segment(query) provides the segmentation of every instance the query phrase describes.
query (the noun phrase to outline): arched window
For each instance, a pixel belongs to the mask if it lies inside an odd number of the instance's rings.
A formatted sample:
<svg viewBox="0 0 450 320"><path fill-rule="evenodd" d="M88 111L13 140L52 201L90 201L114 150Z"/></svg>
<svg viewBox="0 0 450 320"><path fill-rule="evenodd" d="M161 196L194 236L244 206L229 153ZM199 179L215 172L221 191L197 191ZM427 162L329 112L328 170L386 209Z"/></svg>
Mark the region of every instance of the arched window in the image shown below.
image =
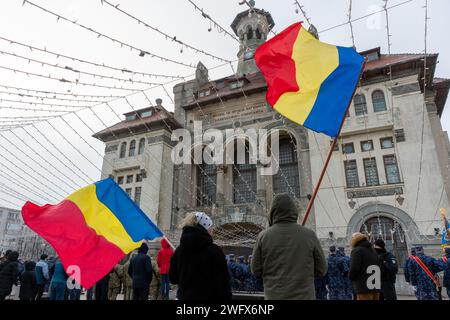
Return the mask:
<svg viewBox="0 0 450 320"><path fill-rule="evenodd" d="M257 175L256 168L256 164L250 164L250 148L248 143L246 141L244 151L245 159L244 163L240 164L239 163L238 151L243 148L239 148L235 140L233 174L233 198L235 204L251 203L255 202L256 198L256 194L257 188L256 179Z"/></svg>
<svg viewBox="0 0 450 320"><path fill-rule="evenodd" d="M279 171L273 177L273 190L274 194L284 193L288 193L292 197L300 198L300 193L299 172L298 167L297 148L294 141L288 138L284 138L279 140Z"/></svg>
<svg viewBox="0 0 450 320"><path fill-rule="evenodd" d="M249 40L253 38L253 31L251 26L248 26L247 31L247 40Z"/></svg>
<svg viewBox="0 0 450 320"><path fill-rule="evenodd" d="M356 96L355 94L354 100L355 112L356 116L367 114L367 105L366 100L364 95L357 94Z"/></svg>
<svg viewBox="0 0 450 320"><path fill-rule="evenodd" d="M373 242L378 239L384 240L386 244L386 250L391 252L397 259L398 265L402 268L408 256L407 245L405 235L403 230L400 224L392 219L387 217L379 216L377 217L371 218L366 221L363 224L360 231L365 232L369 235L370 241Z"/></svg>
<svg viewBox="0 0 450 320"><path fill-rule="evenodd" d="M126 142L122 142L120 148L120 158L124 158L126 154L127 143Z"/></svg>
<svg viewBox="0 0 450 320"><path fill-rule="evenodd" d="M262 37L261 33L258 27L255 32L256 33L256 37L257 39L261 39Z"/></svg>
<svg viewBox="0 0 450 320"><path fill-rule="evenodd" d="M138 155L139 155L143 154L145 146L145 138L141 138L139 142L138 151Z"/></svg>
<svg viewBox="0 0 450 320"><path fill-rule="evenodd" d="M129 157L133 157L135 154L136 146L136 142L137 141L133 140L130 142L129 153Z"/></svg>
<svg viewBox="0 0 450 320"><path fill-rule="evenodd" d="M384 94L381 90L377 90L372 93L372 97L373 107L374 112L380 112L385 111L387 110L385 98Z"/></svg>

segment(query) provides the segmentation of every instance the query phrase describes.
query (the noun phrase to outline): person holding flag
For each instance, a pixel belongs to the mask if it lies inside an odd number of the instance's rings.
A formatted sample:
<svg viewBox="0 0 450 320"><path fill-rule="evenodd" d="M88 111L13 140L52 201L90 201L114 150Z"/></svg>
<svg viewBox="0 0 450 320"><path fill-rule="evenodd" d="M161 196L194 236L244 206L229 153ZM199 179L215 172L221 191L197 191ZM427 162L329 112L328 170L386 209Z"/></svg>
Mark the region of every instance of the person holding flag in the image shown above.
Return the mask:
<svg viewBox="0 0 450 320"><path fill-rule="evenodd" d="M265 78L268 86L266 98L269 105L283 116L296 123L314 131L325 134L334 139L319 179L315 187L302 222L305 225L331 157L364 67L364 58L352 48L346 48L323 43L305 29L301 22L293 24L259 47L255 53L255 62ZM292 200L286 195L279 195L274 199L269 220L270 227L259 235L253 251L252 272L257 276L263 276L265 295L266 299L314 299L314 277L325 275L327 270L325 259L316 235L311 231L297 225L298 213ZM306 272L301 275L286 270L288 264L293 264ZM305 248L305 238L311 247Z"/></svg>

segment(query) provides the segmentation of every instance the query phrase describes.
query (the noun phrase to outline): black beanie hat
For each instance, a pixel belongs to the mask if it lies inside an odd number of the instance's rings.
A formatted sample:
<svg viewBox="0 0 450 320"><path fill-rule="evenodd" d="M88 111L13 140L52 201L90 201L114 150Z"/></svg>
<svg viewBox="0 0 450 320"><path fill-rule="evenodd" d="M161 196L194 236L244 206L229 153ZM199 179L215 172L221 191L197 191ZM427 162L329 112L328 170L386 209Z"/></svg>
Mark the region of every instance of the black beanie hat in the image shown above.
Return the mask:
<svg viewBox="0 0 450 320"><path fill-rule="evenodd" d="M385 243L382 239L378 239L374 242L374 246L375 245L384 249L385 247Z"/></svg>
<svg viewBox="0 0 450 320"><path fill-rule="evenodd" d="M144 242L143 242L138 250L138 254L139 253L147 254L149 249L147 244Z"/></svg>

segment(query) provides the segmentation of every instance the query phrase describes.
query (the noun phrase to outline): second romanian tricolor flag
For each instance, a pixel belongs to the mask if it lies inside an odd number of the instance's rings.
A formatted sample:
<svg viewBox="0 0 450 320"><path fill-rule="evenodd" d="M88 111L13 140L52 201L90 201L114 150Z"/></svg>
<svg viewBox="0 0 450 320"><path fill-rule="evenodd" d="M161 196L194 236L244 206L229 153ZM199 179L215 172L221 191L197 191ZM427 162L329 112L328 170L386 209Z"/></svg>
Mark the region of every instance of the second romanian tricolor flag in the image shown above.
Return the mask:
<svg viewBox="0 0 450 320"><path fill-rule="evenodd" d="M25 224L49 242L58 254L65 269L71 266L78 266L80 270L80 283L84 288L89 288L108 273L127 254L140 246L143 239L150 240L164 235L145 214L112 179L106 179L78 190L57 205L50 205L38 206L28 201L22 208L22 214Z"/></svg>
<svg viewBox="0 0 450 320"><path fill-rule="evenodd" d="M312 36L299 22L291 26L258 48L255 54L256 63L266 79L268 85L267 102L278 112L289 119L314 131L324 133L334 138L338 135L339 129L359 79L364 60L353 48L347 48L331 45L321 42Z"/></svg>

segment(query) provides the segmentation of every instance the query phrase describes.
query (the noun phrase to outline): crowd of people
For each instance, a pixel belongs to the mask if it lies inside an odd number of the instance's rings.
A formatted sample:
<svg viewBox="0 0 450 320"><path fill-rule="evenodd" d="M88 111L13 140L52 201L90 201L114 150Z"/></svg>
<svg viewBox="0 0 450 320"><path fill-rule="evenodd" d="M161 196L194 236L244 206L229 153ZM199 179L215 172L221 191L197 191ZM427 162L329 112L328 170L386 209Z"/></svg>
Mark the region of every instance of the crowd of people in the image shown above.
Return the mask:
<svg viewBox="0 0 450 320"><path fill-rule="evenodd" d="M117 300L119 294L123 294L124 300L168 300L170 287L168 280L168 274L170 262L173 251L166 240L161 239L161 248L153 261L148 254L149 249L146 243L142 244L135 254L125 256L111 271L95 284L92 288L85 290L67 274L59 258L52 257L42 254L37 262L31 261L22 262L17 251L8 250L0 260L0 300L3 300L12 293L13 286L19 286L19 299L28 301L45 299L54 300L80 300L83 290L86 295L86 300Z"/></svg>
<svg viewBox="0 0 450 320"><path fill-rule="evenodd" d="M226 256L226 258L230 280L230 286L233 291L237 291L249 293L258 293L264 291L261 279L258 279L250 270L252 255L248 256L247 259L243 256L239 256L237 261L234 254L230 254Z"/></svg>
<svg viewBox="0 0 450 320"><path fill-rule="evenodd" d="M351 300L357 297L384 300L397 300L395 285L399 266L396 257L390 252L386 250L384 240L378 239L371 246L366 237L359 245L360 247L373 248L377 255L381 273L380 281L381 285L379 292L373 290L374 296L367 296L371 293L364 284L365 278L357 279L353 271L358 270L356 264L371 260L376 264L376 257L373 253L371 258L367 249L364 255L364 259L361 260L362 255L353 250L353 258L345 256L345 247L329 247L328 270L325 276L315 278L316 300ZM448 297L450 294L450 248L445 248L445 255L440 259L425 255L423 247L418 246L411 249L411 254L407 259L403 267L405 280L412 288L418 300L440 300L442 296L442 288L446 289ZM354 237L354 245L357 245L357 239L366 236L361 234ZM438 273L443 271L443 279L439 279Z"/></svg>
<svg viewBox="0 0 450 320"><path fill-rule="evenodd" d="M41 300L47 293L48 299L55 300L80 300L81 289L78 285L67 287L67 279L69 278L60 260L54 257L49 257L45 254L42 254L37 263L31 260L23 262L19 259L19 252L8 250L1 259L0 264L0 300L3 300L11 294L14 285L19 287L19 300Z"/></svg>
<svg viewBox="0 0 450 320"><path fill-rule="evenodd" d="M351 252L347 257L344 247L330 246L327 259L315 232L297 223L299 212L294 202L286 193L275 197L268 219L269 227L258 235L252 254L246 258L232 254L225 256L223 250L214 243L212 235L213 223L210 217L202 212L188 213L182 224L182 233L179 246L174 250L165 238L161 240L161 247L152 260L148 246L144 241L137 251L124 257L113 269L86 292L86 300L116 300L121 292L125 300L168 300L171 284L176 286L176 298L180 300L203 300L226 301L232 299L232 291L263 292L266 299L313 300L397 300L395 285L398 269L397 258L386 249L386 243L380 238L371 243L367 234L359 233L353 234L350 242ZM43 254L37 263L31 261L21 262L17 251L8 251L0 262L0 300L4 300L11 293L13 286L20 284L19 299L24 300L41 300L46 292L50 300L79 300L83 289L67 275L60 260ZM418 246L413 248L404 266L405 279L413 288L418 300L439 300L443 286L450 294L450 248L446 249L444 257L438 259L425 255L423 248ZM439 282L436 274L444 270L443 284Z"/></svg>

